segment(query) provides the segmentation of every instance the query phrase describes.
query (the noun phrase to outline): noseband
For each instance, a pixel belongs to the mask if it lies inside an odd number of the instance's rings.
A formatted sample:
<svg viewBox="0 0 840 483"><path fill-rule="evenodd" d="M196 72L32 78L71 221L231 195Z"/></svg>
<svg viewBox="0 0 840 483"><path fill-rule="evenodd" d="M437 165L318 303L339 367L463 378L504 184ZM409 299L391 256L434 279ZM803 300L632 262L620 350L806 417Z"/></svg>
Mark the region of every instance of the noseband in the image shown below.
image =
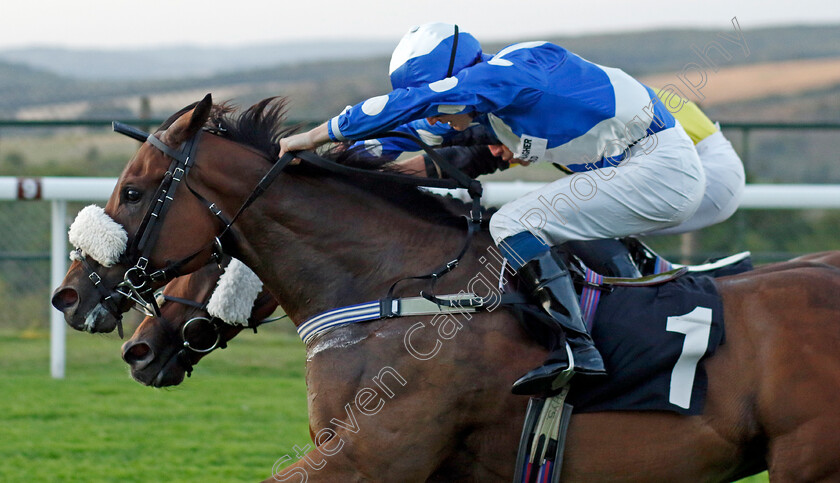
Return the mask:
<svg viewBox="0 0 840 483"><path fill-rule="evenodd" d="M131 243L120 257L119 264L130 267L124 274L122 281L112 288L106 287L101 278L87 261L81 250L75 250L73 258L81 261L83 269L101 295L102 305L117 321L119 336L123 336L121 305L128 301L132 302L132 307L148 316L160 317L160 311L154 293L153 286L165 283L181 274L180 269L209 247L203 247L192 254L163 268L149 272L149 259L160 235L164 218L173 202L179 186L182 182L192 194L198 198L221 223L223 229L211 244L212 260L220 264L223 251L223 240L240 214L264 192L294 156L289 152L276 162L232 218L228 220L216 204L209 201L190 187L186 178L194 163L200 136L205 130L216 133L206 128L200 130L176 149L169 147L153 134L148 134L138 129L119 122L113 122L113 130L141 142L148 142L172 160L140 225L131 239ZM256 154L267 159L265 155L249 149ZM202 352L208 352L216 347L209 348Z"/></svg>
<svg viewBox="0 0 840 483"><path fill-rule="evenodd" d="M195 155L201 134L206 131L216 135L216 131L205 128L198 131L177 149L172 149L155 136L118 122L113 122L114 131L151 144L173 160L159 187L154 202L147 212L126 253L126 265L134 265L126 273L124 283L134 290L138 290L156 283L164 283L179 275L182 267L207 248L205 247L186 257L152 273L147 272L150 255L160 234L163 219L174 200L177 188L182 181L192 194L199 199L220 222L223 228L218 236L212 241L213 257L219 264L223 250L222 242L239 215L264 192L277 176L295 157L288 153L274 163L271 169L239 209L232 219L228 220L223 214L221 208L192 189L186 179L195 161ZM150 290L145 290L139 297L148 302L154 302L153 297L149 298ZM267 156L240 144L241 146L268 160Z"/></svg>
<svg viewBox="0 0 840 483"><path fill-rule="evenodd" d="M127 265L133 262L133 266L125 272L123 284L140 299L154 303L154 297L149 298L150 286L154 283L166 282L176 275L178 269L196 256L198 252L153 273L147 273L150 256L160 234L164 218L173 203L178 188L182 182L186 184L186 177L193 165L201 130L181 145L180 149L172 149L161 141L153 134L148 134L144 140L172 159L171 163L158 188L152 202L125 253L125 257L122 261ZM142 137L143 132L118 123L114 123L114 130L135 138ZM159 315L159 311L155 309L155 315Z"/></svg>
<svg viewBox="0 0 840 483"><path fill-rule="evenodd" d="M403 133L387 132L382 135L409 138L416 142L452 178L435 180L400 174L371 171L339 165L310 152L286 152L280 159L270 160L273 164L232 218L228 220L217 205L205 198L190 187L186 177L194 163L199 138L204 130L218 134L209 128L200 129L177 149L171 148L155 136L119 122L113 122L113 130L141 142L147 142L173 160L157 191L153 201L120 261L120 265L131 267L124 274L123 280L112 289L102 286L100 278L87 263L83 263L89 277L102 295L103 305L116 319L122 336L120 304L129 299L148 316L160 316L160 311L154 296L152 285L165 283L179 275L182 267L206 249L211 248L213 258L219 264L223 251L223 243L233 224L244 211L265 192L284 169L296 157L334 172L345 174L353 173L410 185L441 188L466 188L472 199L467 235L458 256L428 274L410 278L435 280L458 265L481 221L480 198L483 190L479 181L471 179L443 159L426 144L418 139ZM150 256L160 234L163 219L171 206L178 187L182 183L220 221L223 228L211 244L180 260L153 272L148 273ZM241 144L245 148L266 159L266 155ZM399 280L389 291L390 297Z"/></svg>
<svg viewBox="0 0 840 483"><path fill-rule="evenodd" d="M186 177L194 163L195 155L202 130L200 130L177 149L173 149L161 141L153 134L148 134L140 130L118 122L113 122L113 130L136 140L149 143L167 156L172 160L141 223L127 248L121 256L118 263L132 267L125 271L122 282L111 288L107 287L102 283L101 278L87 261L81 250L75 250L73 258L81 261L84 270L101 295L104 308L117 320L119 335L123 336L120 306L127 300L132 302L132 307L149 316L160 316L160 311L154 296L153 285L157 283L164 283L179 274L180 268L198 255L203 249L168 266L150 273L148 272L150 255L161 233L163 219L174 201L178 188L182 182L186 185Z"/></svg>
<svg viewBox="0 0 840 483"><path fill-rule="evenodd" d="M193 365L189 356L190 352L205 355L217 349L225 349L227 345L226 341L222 339L222 329L233 326L220 318L208 315L196 315L186 321L179 331L182 347L165 365L161 372L165 372L166 366L173 364L180 364L186 372L188 378L191 374ZM163 301L179 303L196 309L206 313L209 300L202 303L189 299L164 295L161 295ZM240 326L244 329L251 329L256 333L259 326L288 317L284 315L277 317L272 317L260 320L249 318L246 325ZM191 324L200 335L209 330L213 330L214 336L213 342L208 345L194 338L191 340L189 328ZM261 306L261 300L265 301L265 295L254 302L254 307Z"/></svg>

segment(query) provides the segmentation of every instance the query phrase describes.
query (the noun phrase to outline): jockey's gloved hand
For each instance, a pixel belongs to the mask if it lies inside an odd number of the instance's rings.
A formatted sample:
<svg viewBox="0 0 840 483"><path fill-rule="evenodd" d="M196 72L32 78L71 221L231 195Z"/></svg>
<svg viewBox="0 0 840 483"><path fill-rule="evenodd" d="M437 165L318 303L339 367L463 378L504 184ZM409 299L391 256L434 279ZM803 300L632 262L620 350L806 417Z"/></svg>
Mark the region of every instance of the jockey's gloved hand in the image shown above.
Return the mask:
<svg viewBox="0 0 840 483"><path fill-rule="evenodd" d="M499 170L505 170L511 165L500 157L494 156L486 145L476 145L472 146L456 146L444 147L434 150L456 168L462 171L472 179L484 174L489 174ZM448 175L435 164L428 154L424 154L424 158L427 176L433 178L448 178Z"/></svg>

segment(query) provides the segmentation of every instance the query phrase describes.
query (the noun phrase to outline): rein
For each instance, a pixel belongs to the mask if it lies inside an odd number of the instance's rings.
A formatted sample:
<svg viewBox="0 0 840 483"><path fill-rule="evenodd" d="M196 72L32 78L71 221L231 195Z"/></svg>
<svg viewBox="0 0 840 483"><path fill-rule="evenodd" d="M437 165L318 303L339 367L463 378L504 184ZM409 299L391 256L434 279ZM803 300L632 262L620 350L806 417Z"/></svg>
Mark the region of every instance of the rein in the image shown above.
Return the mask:
<svg viewBox="0 0 840 483"><path fill-rule="evenodd" d="M160 316L160 311L151 289L152 283L171 279L183 265L196 256L198 252L153 273L146 273L151 252L160 233L162 221L172 204L178 187L185 179L193 164L201 131L186 141L180 149L176 150L169 147L152 134L142 137L144 132L115 121L112 128L117 132L125 134L134 139L142 139L173 159L153 198L152 203L121 258L126 265L134 265L124 273L123 281L116 285L108 294L111 299L124 297L140 305L147 315ZM109 291L99 283L99 278L86 261L83 265L89 277L103 295ZM108 303L104 306L118 321L119 336L123 335L121 316L114 303ZM105 301L110 299L103 297Z"/></svg>
<svg viewBox="0 0 840 483"><path fill-rule="evenodd" d="M402 278L392 284L382 302L385 317L394 317L400 315L389 309L393 306L395 290L398 284L408 280L430 280L432 285L430 290L434 291L434 285L439 278L455 269L468 250L474 235L479 231L482 219L481 210L481 198L483 191L481 183L469 177L444 159L427 144L420 139L410 134L394 131L389 131L373 137L398 137L410 140L418 144L443 171L449 175L451 179L431 179L402 174L368 170L341 165L308 151L296 152L295 156L309 163L335 173L347 175L358 175L418 187L428 187L452 189L459 188L466 189L471 198L470 215L467 219L467 233L456 256L427 274Z"/></svg>
<svg viewBox="0 0 840 483"><path fill-rule="evenodd" d="M134 265L125 272L124 279L110 294L105 287L96 286L103 295L103 299L116 293L128 298L142 307L147 315L160 317L160 311L151 288L152 284L165 282L179 275L179 269L208 247L203 247L191 255L151 273L147 272L151 252L159 235L163 218L174 201L174 194L182 181L187 188L220 222L223 228L211 244L214 248L213 257L218 261L224 252L223 241L232 233L231 228L241 214L266 191L284 169L296 158L334 173L345 175L356 175L419 187L448 188L465 188L472 199L467 234L457 255L430 273L398 280L389 289L384 305L390 307L396 287L402 281L414 279L431 280L433 286L437 279L453 270L467 251L474 234L479 230L481 219L481 207L480 200L483 190L480 182L469 177L446 161L428 145L414 136L397 132L386 132L376 137L391 136L414 140L451 179L431 179L344 166L308 151L288 152L278 159L258 183L231 219L227 219L218 206L193 189L187 181L187 175L193 165L200 135L205 130L214 135L222 135L210 129L201 129L176 150L161 142L156 136L119 122L113 122L113 130L139 141L147 142L173 160L156 193L155 200L144 217L123 257L124 265ZM110 303L106 307L120 322L121 316ZM92 280L95 273L85 264ZM266 159L264 154L248 149Z"/></svg>
<svg viewBox="0 0 840 483"><path fill-rule="evenodd" d="M214 316L196 316L189 319L181 328L180 332L184 349L203 354L208 353L218 348L222 349L226 348L226 344L221 340L221 333L222 329L229 326L235 327ZM215 333L216 337L214 343L205 348L200 347L196 344L190 342L187 333L187 329L190 324L199 324L203 322L211 325ZM199 302L189 299L165 295L162 295L163 300L167 302L174 302L206 312L208 301L203 302ZM257 329L262 325L282 319L287 316L281 316L279 317L271 317L260 320L248 319L248 324L240 326L244 329L250 329L257 333ZM255 306L259 303L255 300Z"/></svg>
<svg viewBox="0 0 840 483"><path fill-rule="evenodd" d="M190 377L194 365L189 356L190 352L203 355L207 354L217 349L227 349L227 343L222 338L222 330L227 327L235 327L215 316L198 316L189 318L181 327L179 333L182 346L178 352L167 361L164 368L160 371L159 376L165 373L168 367L174 365L180 365L184 370L187 376ZM206 312L209 300L202 303L195 300L159 294L162 299L161 306L165 302L174 302ZM191 342L188 330L189 325L194 325L198 333L206 333L208 325L215 335L213 342L205 347L195 340ZM284 315L276 317L270 317L260 320L248 319L248 324L240 327L243 329L251 329L256 334L258 327L288 317ZM254 302L254 307L258 307L265 303L266 298L272 298L271 294L265 294Z"/></svg>
<svg viewBox="0 0 840 483"><path fill-rule="evenodd" d="M162 221L172 204L177 189L181 182L186 183L186 177L193 164L201 130L186 141L180 149L172 149L152 134L148 134L138 129L118 122L113 122L113 130L139 141L149 143L172 159L171 163L153 198L152 202L129 245L121 256L121 263L133 266L124 272L123 281L110 289L101 284L101 278L90 265L81 251L76 249L76 254L88 276L102 296L103 306L116 319L119 336L123 337L122 315L119 309L120 303L126 299L134 302L133 307L140 307L140 311L149 316L160 316L160 311L151 286L155 282L166 281L177 275L180 268L195 257L200 251L168 266L149 274L147 270L151 252L160 233Z"/></svg>

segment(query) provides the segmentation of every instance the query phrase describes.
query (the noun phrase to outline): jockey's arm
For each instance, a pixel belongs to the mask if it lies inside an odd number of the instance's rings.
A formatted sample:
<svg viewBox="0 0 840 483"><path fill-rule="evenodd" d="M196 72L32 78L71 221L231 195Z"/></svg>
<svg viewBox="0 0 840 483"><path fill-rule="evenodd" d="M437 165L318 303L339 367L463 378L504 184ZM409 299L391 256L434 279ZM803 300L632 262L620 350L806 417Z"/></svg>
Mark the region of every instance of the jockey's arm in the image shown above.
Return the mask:
<svg viewBox="0 0 840 483"><path fill-rule="evenodd" d="M515 84L495 85L494 89L488 90L480 78L473 81L464 78L445 88L435 83L412 89L396 89L387 95L375 97L353 106L348 106L343 112L321 125L310 131L285 138L280 141L281 156L288 151L313 149L331 140L336 141L357 140L389 130L411 121L436 116L442 113L455 114L482 112L492 112L506 106L514 100L521 87Z"/></svg>
<svg viewBox="0 0 840 483"><path fill-rule="evenodd" d="M295 151L312 150L330 141L328 130L327 123L323 123L312 130L287 137L280 140L280 151L277 157L282 157L286 152ZM301 161L296 158L290 164L297 164Z"/></svg>

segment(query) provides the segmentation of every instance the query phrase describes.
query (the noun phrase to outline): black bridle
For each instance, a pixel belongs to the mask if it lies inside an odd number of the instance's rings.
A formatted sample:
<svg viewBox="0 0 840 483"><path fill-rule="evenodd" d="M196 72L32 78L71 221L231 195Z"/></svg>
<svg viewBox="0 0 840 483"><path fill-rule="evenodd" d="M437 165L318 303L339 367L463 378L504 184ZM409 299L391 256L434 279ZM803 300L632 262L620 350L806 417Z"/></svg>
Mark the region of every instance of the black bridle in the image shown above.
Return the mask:
<svg viewBox="0 0 840 483"><path fill-rule="evenodd" d="M165 282L176 276L180 268L200 253L200 251L153 273L147 272L150 255L160 233L163 219L171 206L178 188L182 182L186 184L186 177L193 164L201 130L176 149L172 149L152 134L147 134L137 129L115 121L112 126L115 131L140 141L148 142L172 159L171 163L152 199L153 200L134 236L120 259L120 264L132 265L124 274L122 281L113 287L106 287L81 250L75 250L76 258L80 260L88 277L100 293L103 307L116 319L119 336L123 338L122 313L119 308L126 300L131 301L133 307L150 316L160 316L160 311L154 296L152 285L157 282Z"/></svg>
<svg viewBox="0 0 840 483"><path fill-rule="evenodd" d="M157 377L162 379L171 366L176 364L181 366L189 378L194 365L190 357L190 353L205 355L217 349L227 349L227 341L222 338L223 329L235 327L210 314L190 317L181 327L179 331L180 339L180 348L163 366L160 370ZM203 302L198 302L193 300L161 294L162 301L178 303L206 313L209 299ZM247 320L247 325L243 325L240 329L251 329L255 334L259 326L288 317L285 315L277 317L273 317L257 320L252 317ZM210 330L213 332L212 341L209 345L205 344L198 340L191 340L189 328L191 324L200 335ZM258 298L253 304L256 308L262 298ZM263 298L272 296L263 294Z"/></svg>
<svg viewBox="0 0 840 483"><path fill-rule="evenodd" d="M80 250L78 254L88 275L102 296L103 307L115 317L121 338L122 331L120 306L127 301L147 315L159 317L161 312L155 299L153 286L165 283L179 275L182 267L208 248L212 248L212 257L218 264L224 251L223 241L230 235L232 226L241 214L266 191L281 172L296 158L338 174L365 176L414 186L453 189L465 188L472 199L467 235L457 256L428 274L409 278L436 280L456 267L468 248L473 235L478 231L481 221L481 204L482 187L479 181L472 179L446 161L427 144L413 136L398 132L386 132L375 137L392 136L413 140L449 175L450 179L432 179L344 166L310 152L288 152L275 161L231 219L226 218L219 207L189 186L187 176L194 163L200 137L205 131L212 135L221 135L216 131L203 128L174 150L151 134L119 122L113 122L113 130L141 142L148 142L172 160L140 225L120 260L120 264L131 267L124 273L123 280L113 288L104 287L99 276L87 262ZM220 221L222 229L212 243L181 259L149 273L149 258L161 231L163 219L174 201L175 195L181 183ZM270 161L266 155L249 148L248 150ZM399 279L390 289L387 297L391 298Z"/></svg>
<svg viewBox="0 0 840 483"><path fill-rule="evenodd" d="M208 314L190 317L180 328L181 344L184 349L197 353L204 354L211 352L217 348L222 349L226 348L226 341L223 341L221 337L223 329L230 327L235 327L217 317ZM194 340L191 343L188 330L190 325L196 325L198 332L205 332L207 327L211 329L215 335L215 339L210 345L205 345L198 341ZM189 299L165 295L162 295L163 300L167 302L173 302L188 306L202 312L207 312L208 301L200 302ZM250 329L257 333L257 328L264 324L276 321L287 316L281 316L279 317L273 317L257 320L249 318L246 325L238 326L244 329ZM259 298L255 303L257 305Z"/></svg>

